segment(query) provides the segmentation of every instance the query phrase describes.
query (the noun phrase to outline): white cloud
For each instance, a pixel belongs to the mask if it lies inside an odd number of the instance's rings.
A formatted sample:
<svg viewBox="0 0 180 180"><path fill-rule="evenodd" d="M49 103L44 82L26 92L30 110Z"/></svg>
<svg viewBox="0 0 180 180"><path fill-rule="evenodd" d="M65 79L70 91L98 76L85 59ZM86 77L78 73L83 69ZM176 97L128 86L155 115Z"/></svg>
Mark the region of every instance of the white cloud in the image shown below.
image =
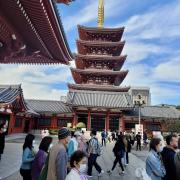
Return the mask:
<svg viewBox="0 0 180 180"><path fill-rule="evenodd" d="M51 100L60 100L60 97L65 95L67 94L67 90L64 90L51 88L46 85L35 84L31 83L23 83L22 86L25 99L34 99Z"/></svg>
<svg viewBox="0 0 180 180"><path fill-rule="evenodd" d="M147 12L143 14L137 14L129 18L126 22L122 23L122 24L126 26L126 31L127 35L131 38L140 39L149 39L160 38L160 39L172 37L180 37L180 30L179 32L180 26L180 21L177 20L180 18L180 4L178 0L176 1L172 1L166 5L162 5L156 8L151 9Z"/></svg>
<svg viewBox="0 0 180 180"><path fill-rule="evenodd" d="M169 52L168 48L166 47L165 47L151 43L144 43L137 40L127 40L127 42L124 48L122 53L128 55L128 60L127 58L128 63L135 63L139 62L143 60L149 56L153 54L157 55L155 54L165 53Z"/></svg>
<svg viewBox="0 0 180 180"><path fill-rule="evenodd" d="M179 82L180 84L180 76L179 72L180 68L180 56L175 57L170 59L166 59L168 60L158 65L154 70L153 75L157 80L164 81L175 82Z"/></svg>
<svg viewBox="0 0 180 180"><path fill-rule="evenodd" d="M60 65L54 66L48 65L44 66L32 65L0 65L0 71L1 75L0 84L22 84L23 90L25 97L25 98L50 99L60 99L60 96L65 94L67 91L60 88L53 88L53 84L59 84L61 83L65 85L68 81L68 80L71 76L71 74L68 66Z"/></svg>

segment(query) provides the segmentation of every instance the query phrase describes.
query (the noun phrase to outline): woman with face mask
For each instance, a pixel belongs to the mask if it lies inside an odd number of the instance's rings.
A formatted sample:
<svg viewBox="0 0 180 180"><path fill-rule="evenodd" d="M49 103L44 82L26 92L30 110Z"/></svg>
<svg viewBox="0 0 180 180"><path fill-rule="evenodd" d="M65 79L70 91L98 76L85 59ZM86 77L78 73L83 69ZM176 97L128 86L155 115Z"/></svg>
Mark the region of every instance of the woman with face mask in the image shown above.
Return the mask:
<svg viewBox="0 0 180 180"><path fill-rule="evenodd" d="M35 155L33 148L33 142L35 138L35 136L31 134L28 134L25 139L25 141L23 145L23 149L22 162L20 170L20 173L23 178L23 180L32 180L31 174L32 162L34 161Z"/></svg>
<svg viewBox="0 0 180 180"><path fill-rule="evenodd" d="M151 179L152 180L162 180L166 173L163 163L161 159L160 152L162 152L163 148L161 141L159 138L153 138L150 143L150 151L146 160L146 171L149 176Z"/></svg>
<svg viewBox="0 0 180 180"><path fill-rule="evenodd" d="M87 158L85 153L81 151L75 151L72 155L70 159L70 163L71 169L70 173L68 174L65 180L88 180L88 178L86 174L87 170Z"/></svg>
<svg viewBox="0 0 180 180"><path fill-rule="evenodd" d="M40 175L41 169L42 171L43 166L45 163L49 150L50 149L52 144L51 145L52 141L52 137L48 136L47 136L43 138L39 146L39 150L35 157L35 159L32 166L32 180L38 180Z"/></svg>

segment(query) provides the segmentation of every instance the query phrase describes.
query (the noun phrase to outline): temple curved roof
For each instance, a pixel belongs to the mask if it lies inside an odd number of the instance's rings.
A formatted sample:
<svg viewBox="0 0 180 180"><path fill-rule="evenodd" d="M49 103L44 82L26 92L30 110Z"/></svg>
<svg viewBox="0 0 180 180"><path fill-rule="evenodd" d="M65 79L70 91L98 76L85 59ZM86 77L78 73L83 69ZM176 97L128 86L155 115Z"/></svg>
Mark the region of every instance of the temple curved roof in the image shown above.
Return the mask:
<svg viewBox="0 0 180 180"><path fill-rule="evenodd" d="M69 61L74 58L70 50L63 27L56 5L56 0L37 1L21 0L23 1L0 0L0 22L1 24L0 29L2 32L0 35L0 45L1 43L0 63L18 63L37 64L56 63L69 64ZM60 2L66 3L71 1L69 0L57 0ZM38 59L36 62L36 57Z"/></svg>
<svg viewBox="0 0 180 180"><path fill-rule="evenodd" d="M3 109L9 108L14 110L14 112L23 112L28 111L28 108L26 104L23 96L23 92L21 86L22 85L0 85L0 108L1 108L0 112L3 112Z"/></svg>
<svg viewBox="0 0 180 180"><path fill-rule="evenodd" d="M112 68L117 71L119 71L122 67L127 57L126 55L122 56L106 56L90 55L84 55L79 54L75 55L75 63L77 68L79 69L83 69L87 68L87 64L89 64L91 62L96 62L100 61L101 62L105 62L109 64L111 64Z"/></svg>
<svg viewBox="0 0 180 180"><path fill-rule="evenodd" d="M75 83L80 84L84 84L85 82L84 83L85 76L98 77L102 78L103 76L105 77L109 77L107 78L111 77L112 79L112 84L116 86L119 86L121 84L128 73L128 69L127 71L116 71L106 70L90 69L86 69L82 70L82 69L71 68L71 70Z"/></svg>
<svg viewBox="0 0 180 180"><path fill-rule="evenodd" d="M115 92L89 91L69 91L68 95L67 96L67 103L69 106L76 107L89 107L87 108L94 107L112 108L131 109L133 108L133 106L130 95L127 93Z"/></svg>
<svg viewBox="0 0 180 180"><path fill-rule="evenodd" d="M100 85L82 84L72 84L68 83L68 87L71 91L71 89L74 90L88 90L97 91L101 91L116 92L128 92L130 88L131 87L121 87L109 85L110 86L106 85L104 85L98 86Z"/></svg>

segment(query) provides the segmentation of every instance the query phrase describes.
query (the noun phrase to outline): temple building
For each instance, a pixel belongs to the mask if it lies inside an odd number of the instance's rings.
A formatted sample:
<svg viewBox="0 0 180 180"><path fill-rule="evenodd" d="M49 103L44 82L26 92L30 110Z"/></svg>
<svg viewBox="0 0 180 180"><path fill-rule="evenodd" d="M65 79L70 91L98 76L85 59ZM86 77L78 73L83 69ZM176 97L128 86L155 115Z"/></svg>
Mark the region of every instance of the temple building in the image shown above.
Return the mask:
<svg viewBox="0 0 180 180"><path fill-rule="evenodd" d="M11 63L20 64L68 64L74 58L70 50L59 14L58 12L56 3L68 3L73 0L44 0L40 1L18 0L13 1L11 0L0 0L0 63L7 64Z"/></svg>
<svg viewBox="0 0 180 180"><path fill-rule="evenodd" d="M124 31L124 27L120 28L93 28L81 26L78 26L79 38L77 41L77 46L78 52L75 57L76 68L71 68L72 75L76 84L68 84L69 90L67 97L67 103L73 110L75 114L74 119L74 124L79 122L83 122L87 125L87 129L96 128L100 130L107 129L119 129L123 128L124 120L123 116L123 112L131 110L133 106L129 92L130 87L122 87L120 86L124 79L129 72L126 70L122 70L122 68L127 56L125 55L121 55L125 42L121 40Z"/></svg>

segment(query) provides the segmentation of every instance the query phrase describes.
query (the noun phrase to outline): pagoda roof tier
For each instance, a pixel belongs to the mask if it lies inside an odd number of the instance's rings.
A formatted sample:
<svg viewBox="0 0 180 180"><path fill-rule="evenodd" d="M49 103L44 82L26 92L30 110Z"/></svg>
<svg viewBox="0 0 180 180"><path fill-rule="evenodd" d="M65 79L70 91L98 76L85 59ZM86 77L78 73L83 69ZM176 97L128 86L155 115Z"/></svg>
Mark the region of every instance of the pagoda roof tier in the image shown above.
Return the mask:
<svg viewBox="0 0 180 180"><path fill-rule="evenodd" d="M77 43L78 53L84 55L107 55L116 56L120 56L121 53L125 44L125 41L120 42L112 42L96 41L89 41L77 40Z"/></svg>
<svg viewBox="0 0 180 180"><path fill-rule="evenodd" d="M25 57L24 60L16 62L16 58L19 58L39 54L47 59L47 63L57 63L69 64L69 60L73 60L73 56L68 45L67 41L61 20L59 16L55 1L56 0L38 1L31 1L25 0L19 1L5 0L0 0L0 32L0 51L1 49L0 58L0 63L30 63L37 64L36 60L32 58L27 61ZM66 1L62 1L65 3Z"/></svg>
<svg viewBox="0 0 180 180"><path fill-rule="evenodd" d="M117 42L121 40L123 33L125 28L124 27L116 28L105 28L91 27L87 27L79 25L78 26L79 38L82 40L97 40L99 39L113 42Z"/></svg>
<svg viewBox="0 0 180 180"><path fill-rule="evenodd" d="M97 77L101 79L103 77L107 78L111 83L112 85L119 86L122 82L128 73L128 69L127 71L117 71L107 70L91 69L86 69L82 70L82 69L71 68L71 70L74 80L77 84L88 84L87 82L90 77ZM97 85L98 84L102 83L98 81L98 82ZM96 84L97 83L94 83L92 84Z"/></svg>
<svg viewBox="0 0 180 180"><path fill-rule="evenodd" d="M69 91L67 97L67 103L69 106L76 107L86 107L90 108L92 107L111 108L132 109L133 107L131 96L130 97L129 93L121 92L116 92L90 91L83 91L71 90L73 91Z"/></svg>
<svg viewBox="0 0 180 180"><path fill-rule="evenodd" d="M116 92L128 92L130 88L131 87L119 87L108 85L110 86L106 85L98 85L82 84L72 84L68 83L68 88L71 90L86 90L97 91L101 91Z"/></svg>
<svg viewBox="0 0 180 180"><path fill-rule="evenodd" d="M75 59L76 66L79 70L80 69L90 68L91 64L96 62L98 63L99 62L103 62L107 64L109 65L107 66L111 66L111 69L113 69L117 71L121 69L127 57L127 55L121 56L106 56L98 55L100 56L96 55L84 55L79 54L75 55L75 57L76 61Z"/></svg>

